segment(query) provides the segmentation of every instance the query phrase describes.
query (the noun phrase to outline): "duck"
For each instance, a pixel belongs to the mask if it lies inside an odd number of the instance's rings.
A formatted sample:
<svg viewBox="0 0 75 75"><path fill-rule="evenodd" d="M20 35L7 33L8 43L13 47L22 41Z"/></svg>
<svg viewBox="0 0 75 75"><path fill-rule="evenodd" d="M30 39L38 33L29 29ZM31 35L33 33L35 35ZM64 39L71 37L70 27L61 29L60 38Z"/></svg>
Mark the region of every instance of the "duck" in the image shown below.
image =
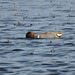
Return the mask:
<svg viewBox="0 0 75 75"><path fill-rule="evenodd" d="M37 34L37 36L34 32L30 31L26 33L26 38L52 38L50 39L60 38L64 33L52 31L53 32L43 32Z"/></svg>

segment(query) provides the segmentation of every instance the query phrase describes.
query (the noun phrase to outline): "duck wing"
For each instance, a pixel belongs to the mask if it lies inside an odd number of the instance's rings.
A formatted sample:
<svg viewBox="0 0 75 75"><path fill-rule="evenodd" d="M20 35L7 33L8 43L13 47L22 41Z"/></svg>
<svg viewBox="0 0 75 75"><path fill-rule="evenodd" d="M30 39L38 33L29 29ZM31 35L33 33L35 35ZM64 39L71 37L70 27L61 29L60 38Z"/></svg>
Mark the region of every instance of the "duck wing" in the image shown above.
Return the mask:
<svg viewBox="0 0 75 75"><path fill-rule="evenodd" d="M44 33L40 33L38 34L39 38L58 38L64 34L60 32L42 32Z"/></svg>

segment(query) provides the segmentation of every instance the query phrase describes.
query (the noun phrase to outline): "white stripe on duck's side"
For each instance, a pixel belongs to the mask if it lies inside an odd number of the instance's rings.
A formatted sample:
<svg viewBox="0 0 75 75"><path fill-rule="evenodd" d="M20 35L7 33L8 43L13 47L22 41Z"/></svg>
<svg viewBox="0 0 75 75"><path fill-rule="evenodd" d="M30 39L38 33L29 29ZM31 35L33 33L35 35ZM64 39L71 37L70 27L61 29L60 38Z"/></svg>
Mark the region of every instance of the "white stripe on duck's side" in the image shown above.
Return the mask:
<svg viewBox="0 0 75 75"><path fill-rule="evenodd" d="M38 36L37 34L37 38L40 38L39 34Z"/></svg>

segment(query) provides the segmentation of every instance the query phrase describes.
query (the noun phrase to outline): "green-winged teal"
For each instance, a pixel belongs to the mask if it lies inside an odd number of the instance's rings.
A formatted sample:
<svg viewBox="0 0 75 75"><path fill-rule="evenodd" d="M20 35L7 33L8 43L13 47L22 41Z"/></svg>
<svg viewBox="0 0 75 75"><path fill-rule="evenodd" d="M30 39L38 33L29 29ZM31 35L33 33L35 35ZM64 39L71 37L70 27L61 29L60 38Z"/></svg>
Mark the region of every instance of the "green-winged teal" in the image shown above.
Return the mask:
<svg viewBox="0 0 75 75"><path fill-rule="evenodd" d="M26 34L26 38L61 38L59 37L63 35L63 33L59 32L43 32L36 35L34 35L36 34L31 31L30 31Z"/></svg>

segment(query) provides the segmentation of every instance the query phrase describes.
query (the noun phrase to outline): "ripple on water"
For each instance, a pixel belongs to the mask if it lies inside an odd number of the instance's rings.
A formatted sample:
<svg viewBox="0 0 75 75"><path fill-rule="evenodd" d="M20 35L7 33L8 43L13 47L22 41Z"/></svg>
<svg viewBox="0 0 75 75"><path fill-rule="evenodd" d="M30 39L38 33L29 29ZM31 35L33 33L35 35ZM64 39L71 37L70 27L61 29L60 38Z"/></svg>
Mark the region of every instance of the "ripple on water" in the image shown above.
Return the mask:
<svg viewBox="0 0 75 75"><path fill-rule="evenodd" d="M74 37L75 33L75 23L74 19L75 15L75 4L74 0L36 0L0 0L0 38L0 75L39 75L74 75L75 73L75 53L74 55L75 49L75 45L74 41L75 41ZM64 32L64 35L58 39L25 39L25 33L29 31L32 31L36 33L44 32L49 31L59 31ZM16 11L19 14L15 15Z"/></svg>
<svg viewBox="0 0 75 75"><path fill-rule="evenodd" d="M0 42L0 46L13 46L15 44L10 43L7 41L5 42Z"/></svg>
<svg viewBox="0 0 75 75"><path fill-rule="evenodd" d="M0 68L0 71L6 71L8 70L4 68Z"/></svg>
<svg viewBox="0 0 75 75"><path fill-rule="evenodd" d="M25 50L19 49L14 49L11 51L23 51Z"/></svg>
<svg viewBox="0 0 75 75"><path fill-rule="evenodd" d="M61 67L65 66L65 67L69 65L69 63L65 63L64 61L52 61L52 63L44 63L40 64L48 67L53 67L51 68L56 67Z"/></svg>
<svg viewBox="0 0 75 75"><path fill-rule="evenodd" d="M73 46L75 46L75 44L73 43L64 43L64 45Z"/></svg>
<svg viewBox="0 0 75 75"><path fill-rule="evenodd" d="M0 72L1 74L6 73L14 73L12 71L8 71L6 68L0 68Z"/></svg>
<svg viewBox="0 0 75 75"><path fill-rule="evenodd" d="M48 54L42 54L43 57L54 57L58 55L59 54L53 53L54 54L50 53L46 53Z"/></svg>

